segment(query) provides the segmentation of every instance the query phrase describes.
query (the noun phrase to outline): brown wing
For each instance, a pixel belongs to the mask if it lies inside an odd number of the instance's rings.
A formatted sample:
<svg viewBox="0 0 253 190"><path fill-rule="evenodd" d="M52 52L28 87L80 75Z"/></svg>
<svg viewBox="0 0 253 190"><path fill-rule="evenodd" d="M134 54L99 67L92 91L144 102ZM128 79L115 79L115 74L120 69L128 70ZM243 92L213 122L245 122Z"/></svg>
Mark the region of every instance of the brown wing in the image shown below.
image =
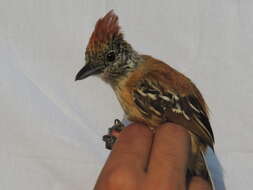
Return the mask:
<svg viewBox="0 0 253 190"><path fill-rule="evenodd" d="M214 137L208 117L205 103L200 93L196 87L192 84L190 80L179 73L172 73L177 71L173 70L169 72L165 72L169 70L157 70L153 69L155 70L144 75L143 79L137 83L137 87L133 91L134 102L138 107L141 113L148 119L154 117L160 117L162 120L162 122L166 122L170 121L179 124L183 126L200 138L200 139L211 147L213 147ZM166 65L164 68L173 69ZM172 77L177 76L177 79Z"/></svg>

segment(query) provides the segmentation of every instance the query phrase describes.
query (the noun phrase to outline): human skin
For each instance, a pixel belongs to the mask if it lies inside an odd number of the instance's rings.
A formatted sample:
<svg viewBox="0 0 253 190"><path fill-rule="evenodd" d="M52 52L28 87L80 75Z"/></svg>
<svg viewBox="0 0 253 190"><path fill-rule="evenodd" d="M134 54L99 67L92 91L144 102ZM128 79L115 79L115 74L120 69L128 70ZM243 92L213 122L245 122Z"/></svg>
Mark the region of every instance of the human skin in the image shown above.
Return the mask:
<svg viewBox="0 0 253 190"><path fill-rule="evenodd" d="M159 127L155 134L145 126L141 124L132 124L124 129L120 134L99 176L94 189L97 190L115 190L119 189L124 190L155 190L185 190L186 188L189 190L211 190L210 185L205 180L200 177L196 177L192 178L188 187L186 187L186 173L190 150L190 137L188 133L184 128L172 123L168 123Z"/></svg>

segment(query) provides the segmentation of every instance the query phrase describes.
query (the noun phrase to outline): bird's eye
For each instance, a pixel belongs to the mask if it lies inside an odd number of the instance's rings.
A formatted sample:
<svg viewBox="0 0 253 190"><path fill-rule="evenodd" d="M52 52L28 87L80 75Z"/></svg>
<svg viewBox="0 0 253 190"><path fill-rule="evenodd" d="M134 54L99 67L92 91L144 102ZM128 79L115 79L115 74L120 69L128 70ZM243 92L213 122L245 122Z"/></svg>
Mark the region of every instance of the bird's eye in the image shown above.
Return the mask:
<svg viewBox="0 0 253 190"><path fill-rule="evenodd" d="M114 51L110 51L107 55L106 57L107 61L111 61L110 62L114 61L116 56L115 57L115 52Z"/></svg>

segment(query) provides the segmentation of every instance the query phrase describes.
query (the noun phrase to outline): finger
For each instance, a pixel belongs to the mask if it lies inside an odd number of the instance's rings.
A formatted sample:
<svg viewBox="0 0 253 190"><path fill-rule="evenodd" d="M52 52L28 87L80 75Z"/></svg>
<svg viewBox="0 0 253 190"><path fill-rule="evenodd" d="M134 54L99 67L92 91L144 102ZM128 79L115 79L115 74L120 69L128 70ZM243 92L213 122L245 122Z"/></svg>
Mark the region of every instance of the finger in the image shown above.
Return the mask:
<svg viewBox="0 0 253 190"><path fill-rule="evenodd" d="M205 180L200 177L193 177L191 181L189 186L189 190L212 190L211 185Z"/></svg>
<svg viewBox="0 0 253 190"><path fill-rule="evenodd" d="M152 149L150 157L150 162L148 168L148 177L154 182L168 186L174 184L174 188L179 188L180 184L185 184L185 176L190 144L190 140L189 135L185 129L175 124L170 123L162 126L158 129L154 137Z"/></svg>
<svg viewBox="0 0 253 190"><path fill-rule="evenodd" d="M134 172L138 171L139 172L143 172L146 167L147 163L152 142L152 138L153 134L151 130L149 130L146 126L138 124L132 124L124 129L121 133L116 143L115 143L111 153L108 159L104 168L104 170L107 170L118 169L118 168L130 170Z"/></svg>

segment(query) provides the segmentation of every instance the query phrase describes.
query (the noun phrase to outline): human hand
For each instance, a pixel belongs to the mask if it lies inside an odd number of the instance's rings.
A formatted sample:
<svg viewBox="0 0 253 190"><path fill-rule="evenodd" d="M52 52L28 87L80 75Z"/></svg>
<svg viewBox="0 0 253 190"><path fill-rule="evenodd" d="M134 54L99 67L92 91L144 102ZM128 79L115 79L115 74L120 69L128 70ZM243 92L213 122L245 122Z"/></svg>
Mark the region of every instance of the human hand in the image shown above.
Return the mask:
<svg viewBox="0 0 253 190"><path fill-rule="evenodd" d="M146 126L139 124L133 124L127 127L122 131L109 156L99 177L95 186L95 190L145 190L184 190L187 188L190 190L211 190L211 186L206 181L199 177L193 177L188 187L186 187L186 177L187 163L189 158L190 140L190 136L184 128L172 123L161 125L154 135Z"/></svg>

